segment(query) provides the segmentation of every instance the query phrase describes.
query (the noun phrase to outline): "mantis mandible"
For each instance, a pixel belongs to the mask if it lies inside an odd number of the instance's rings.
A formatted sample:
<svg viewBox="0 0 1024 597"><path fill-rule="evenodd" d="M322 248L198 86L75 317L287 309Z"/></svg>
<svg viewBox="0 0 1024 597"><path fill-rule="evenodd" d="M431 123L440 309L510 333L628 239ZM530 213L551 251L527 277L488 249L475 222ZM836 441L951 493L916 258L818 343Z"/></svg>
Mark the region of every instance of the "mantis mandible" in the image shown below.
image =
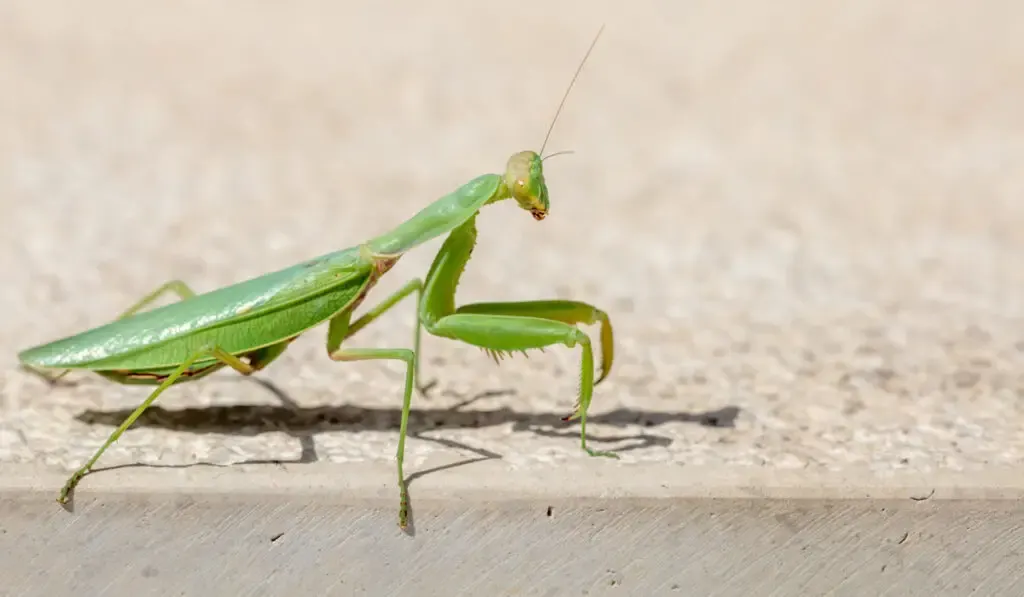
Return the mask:
<svg viewBox="0 0 1024 597"><path fill-rule="evenodd" d="M454 293L477 240L476 218L482 207L511 198L539 222L549 214L549 194L543 171L543 151L571 89L600 35L600 29L579 65L552 120L539 153L527 149L509 157L504 174L483 174L444 196L393 229L353 247L326 254L272 273L198 295L179 279L162 285L108 324L23 351L17 356L24 368L52 382L72 370L90 371L116 383L157 386L80 469L71 475L56 498L62 505L103 454L169 386L200 379L225 367L247 376L263 369L280 356L297 336L327 321L326 351L333 361L394 360L404 362L406 371L397 454L400 528L408 526L409 496L402 466L413 387L418 387L421 331L479 347L493 357L561 344L581 351L579 395L573 410L563 421L580 420L580 447L592 456L618 457L613 453L587 447L586 416L595 386L609 375L613 359L613 333L607 313L587 303L567 300L474 303L457 306ZM413 348L360 348L344 346L346 341L412 293L418 301ZM380 279L405 253L443 234L448 235L424 278L414 278L353 322L353 313ZM596 381L591 338L576 325L600 323L600 375ZM176 294L180 300L149 310L143 310L167 292Z"/></svg>

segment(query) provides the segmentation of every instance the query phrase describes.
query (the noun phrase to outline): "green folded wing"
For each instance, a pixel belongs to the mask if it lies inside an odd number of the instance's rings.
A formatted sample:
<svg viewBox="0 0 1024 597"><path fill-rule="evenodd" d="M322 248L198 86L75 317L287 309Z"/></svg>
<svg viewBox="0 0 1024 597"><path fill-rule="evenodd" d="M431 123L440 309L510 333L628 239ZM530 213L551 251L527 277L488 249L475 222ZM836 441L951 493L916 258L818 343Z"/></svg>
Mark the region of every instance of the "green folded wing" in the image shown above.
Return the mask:
<svg viewBox="0 0 1024 597"><path fill-rule="evenodd" d="M371 266L359 260L358 248L354 247L323 256L265 275L147 311L65 338L22 351L18 356L23 363L42 368L89 368L108 360L157 347L228 323L252 320L292 303L366 276Z"/></svg>

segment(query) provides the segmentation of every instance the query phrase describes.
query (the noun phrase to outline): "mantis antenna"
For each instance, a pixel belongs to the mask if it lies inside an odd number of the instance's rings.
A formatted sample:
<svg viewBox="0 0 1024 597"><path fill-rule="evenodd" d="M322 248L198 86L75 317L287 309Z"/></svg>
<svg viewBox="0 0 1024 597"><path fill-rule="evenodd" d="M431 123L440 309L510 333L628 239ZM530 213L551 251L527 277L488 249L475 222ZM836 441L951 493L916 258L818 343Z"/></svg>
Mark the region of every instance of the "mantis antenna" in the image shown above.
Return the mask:
<svg viewBox="0 0 1024 597"><path fill-rule="evenodd" d="M540 159L543 161L549 158L561 155L565 155L574 153L574 150L564 150L562 151L558 151L543 157Z"/></svg>
<svg viewBox="0 0 1024 597"><path fill-rule="evenodd" d="M541 147L539 154L542 155L550 136L556 122L571 90L588 58L596 44L605 26L602 25L590 45L585 55L581 61L563 96L549 127ZM559 152L548 157L571 152Z"/></svg>

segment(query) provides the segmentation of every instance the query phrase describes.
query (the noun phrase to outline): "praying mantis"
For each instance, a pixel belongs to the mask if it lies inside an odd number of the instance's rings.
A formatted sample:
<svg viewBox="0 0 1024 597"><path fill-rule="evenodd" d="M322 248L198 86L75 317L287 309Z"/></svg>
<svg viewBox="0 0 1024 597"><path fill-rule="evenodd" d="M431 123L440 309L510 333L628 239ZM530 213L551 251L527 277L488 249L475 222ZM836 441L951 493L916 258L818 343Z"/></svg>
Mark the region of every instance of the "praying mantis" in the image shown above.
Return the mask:
<svg viewBox="0 0 1024 597"><path fill-rule="evenodd" d="M573 411L562 420L580 420L580 446L590 456L618 457L614 452L594 450L587 446L586 417L595 386L609 376L614 354L612 327L607 312L584 302L565 300L475 303L456 306L455 291L477 241L476 217L482 208L511 198L538 222L549 214L549 193L543 171L543 152L567 97L602 32L598 31L564 94L539 151L518 151L507 160L504 174L482 174L433 202L403 223L363 243L200 295L178 279L157 288L110 323L20 352L18 357L22 367L52 382L73 370L89 371L116 383L157 386L81 468L70 476L56 499L62 505L103 454L167 388L176 384L195 381L225 367L247 376L264 369L282 354L299 335L327 321L326 352L336 362L387 360L403 362L406 370L397 454L400 528L408 525L409 497L403 467L406 436L414 386L418 386L421 331L476 346L494 357L557 345L581 350L579 393ZM351 337L413 293L418 303L413 348L358 348L345 345ZM353 322L353 315L371 290L405 253L443 234L448 235L424 277L412 279ZM600 375L596 381L592 338L577 326L600 324ZM167 292L176 294L179 300L150 310L143 310Z"/></svg>

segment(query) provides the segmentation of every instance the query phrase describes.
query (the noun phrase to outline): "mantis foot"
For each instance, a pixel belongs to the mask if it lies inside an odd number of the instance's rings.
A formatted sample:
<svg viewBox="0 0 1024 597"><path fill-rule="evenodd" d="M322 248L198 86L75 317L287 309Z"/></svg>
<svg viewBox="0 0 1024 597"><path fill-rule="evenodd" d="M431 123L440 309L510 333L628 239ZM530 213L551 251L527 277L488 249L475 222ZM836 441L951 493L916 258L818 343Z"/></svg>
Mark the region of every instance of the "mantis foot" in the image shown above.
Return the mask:
<svg viewBox="0 0 1024 597"><path fill-rule="evenodd" d="M86 469L80 469L73 474L66 482L62 488L59 495L56 500L60 504L64 505L68 503L70 496L74 489L81 480L88 472Z"/></svg>
<svg viewBox="0 0 1024 597"><path fill-rule="evenodd" d="M403 531L407 531L409 514L409 497L407 488L403 480L400 489L399 527Z"/></svg>

